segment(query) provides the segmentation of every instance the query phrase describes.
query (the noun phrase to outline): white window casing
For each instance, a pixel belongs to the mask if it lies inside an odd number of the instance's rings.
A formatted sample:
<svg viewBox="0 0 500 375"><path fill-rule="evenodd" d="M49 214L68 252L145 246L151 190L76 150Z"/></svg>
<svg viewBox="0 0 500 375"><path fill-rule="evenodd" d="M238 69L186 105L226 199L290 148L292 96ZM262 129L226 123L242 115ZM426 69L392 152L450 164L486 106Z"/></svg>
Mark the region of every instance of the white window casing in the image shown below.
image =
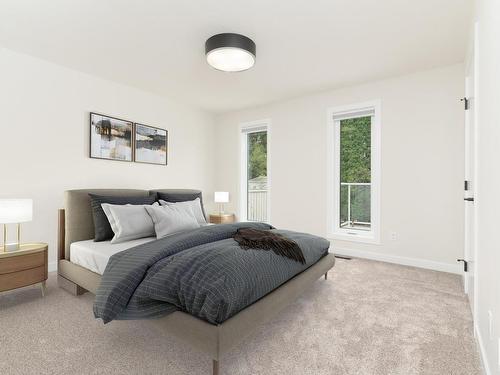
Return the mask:
<svg viewBox="0 0 500 375"><path fill-rule="evenodd" d="M331 239L378 244L380 243L380 188L381 120L381 103L379 99L373 101L345 106L330 108L327 112L327 201L327 237ZM370 230L355 230L351 228L342 228L340 222L340 121L346 119L371 116L371 186L370 203L371 225Z"/></svg>
<svg viewBox="0 0 500 375"><path fill-rule="evenodd" d="M267 182L266 205L266 214L267 222L270 222L271 212L271 182L270 159L271 123L269 119L240 123L240 191L239 214L241 221L248 221L248 214L247 210L248 204L248 134L266 131L267 135Z"/></svg>

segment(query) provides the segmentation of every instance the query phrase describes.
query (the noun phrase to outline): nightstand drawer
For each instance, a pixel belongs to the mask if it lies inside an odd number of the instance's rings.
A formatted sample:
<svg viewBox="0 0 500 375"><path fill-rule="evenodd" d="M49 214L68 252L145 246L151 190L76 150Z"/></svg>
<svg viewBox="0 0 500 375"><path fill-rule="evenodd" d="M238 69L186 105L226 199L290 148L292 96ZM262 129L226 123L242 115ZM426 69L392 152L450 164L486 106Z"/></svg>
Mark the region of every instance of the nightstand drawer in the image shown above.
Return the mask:
<svg viewBox="0 0 500 375"><path fill-rule="evenodd" d="M45 265L45 252L41 252L33 253L32 254L20 255L0 259L0 275L30 269L43 266Z"/></svg>
<svg viewBox="0 0 500 375"><path fill-rule="evenodd" d="M46 279L46 274L45 265L40 267L34 268L12 273L4 274L0 274L0 291L5 291L17 288L34 284L42 282Z"/></svg>

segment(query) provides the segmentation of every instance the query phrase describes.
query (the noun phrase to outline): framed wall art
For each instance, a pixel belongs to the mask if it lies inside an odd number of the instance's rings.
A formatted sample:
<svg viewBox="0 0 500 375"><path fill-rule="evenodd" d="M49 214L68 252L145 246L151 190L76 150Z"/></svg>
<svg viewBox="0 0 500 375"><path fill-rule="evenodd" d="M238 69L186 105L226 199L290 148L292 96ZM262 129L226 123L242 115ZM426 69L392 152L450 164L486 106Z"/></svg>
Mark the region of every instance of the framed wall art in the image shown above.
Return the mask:
<svg viewBox="0 0 500 375"><path fill-rule="evenodd" d="M116 118L96 113L90 113L90 157L93 158L124 161L133 161L133 123L129 121Z"/></svg>
<svg viewBox="0 0 500 375"><path fill-rule="evenodd" d="M164 129L159 128L136 123L135 124L135 132L134 136L135 144L135 156L134 161L140 163L145 163L161 165L167 165L168 143L168 131Z"/></svg>

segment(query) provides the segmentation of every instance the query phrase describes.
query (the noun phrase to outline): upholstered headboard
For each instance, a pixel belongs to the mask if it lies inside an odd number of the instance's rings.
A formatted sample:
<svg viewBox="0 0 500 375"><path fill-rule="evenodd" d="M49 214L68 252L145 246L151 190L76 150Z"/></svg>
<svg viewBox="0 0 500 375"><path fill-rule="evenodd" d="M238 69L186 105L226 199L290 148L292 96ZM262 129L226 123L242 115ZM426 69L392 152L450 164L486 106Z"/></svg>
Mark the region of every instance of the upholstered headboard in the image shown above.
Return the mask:
<svg viewBox="0 0 500 375"><path fill-rule="evenodd" d="M70 260L70 246L73 242L86 240L94 238L94 225L89 194L94 194L108 196L147 196L151 194L161 193L166 194L175 201L194 199L199 196L202 201L202 194L200 190L186 189L168 189L146 190L124 189L81 189L77 190L69 190L65 192L64 204L65 208L64 212L62 213L64 220L60 219L60 227L59 232L60 240L64 240L64 258Z"/></svg>

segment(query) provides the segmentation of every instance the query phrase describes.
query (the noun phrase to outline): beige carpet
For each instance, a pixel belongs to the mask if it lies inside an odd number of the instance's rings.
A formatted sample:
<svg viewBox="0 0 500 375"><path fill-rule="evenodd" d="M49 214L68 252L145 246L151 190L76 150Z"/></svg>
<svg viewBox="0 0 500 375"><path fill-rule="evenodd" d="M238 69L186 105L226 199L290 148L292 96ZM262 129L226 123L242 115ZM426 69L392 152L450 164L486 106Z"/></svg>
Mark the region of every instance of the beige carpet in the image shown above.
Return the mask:
<svg viewBox="0 0 500 375"><path fill-rule="evenodd" d="M461 291L459 276L365 260L338 261L327 280L318 280L314 287L274 320L258 328L254 334L231 352L221 361L221 372L226 375L251 374L272 375L381 374L464 374L469 375L480 374L480 367L471 327L471 317L466 300ZM174 338L155 332L148 321L113 322L106 326L92 317L92 294L75 297L57 288L55 274L50 274L47 297L41 299L38 288L28 288L0 295L0 374L174 374L205 375L210 374L211 360Z"/></svg>

